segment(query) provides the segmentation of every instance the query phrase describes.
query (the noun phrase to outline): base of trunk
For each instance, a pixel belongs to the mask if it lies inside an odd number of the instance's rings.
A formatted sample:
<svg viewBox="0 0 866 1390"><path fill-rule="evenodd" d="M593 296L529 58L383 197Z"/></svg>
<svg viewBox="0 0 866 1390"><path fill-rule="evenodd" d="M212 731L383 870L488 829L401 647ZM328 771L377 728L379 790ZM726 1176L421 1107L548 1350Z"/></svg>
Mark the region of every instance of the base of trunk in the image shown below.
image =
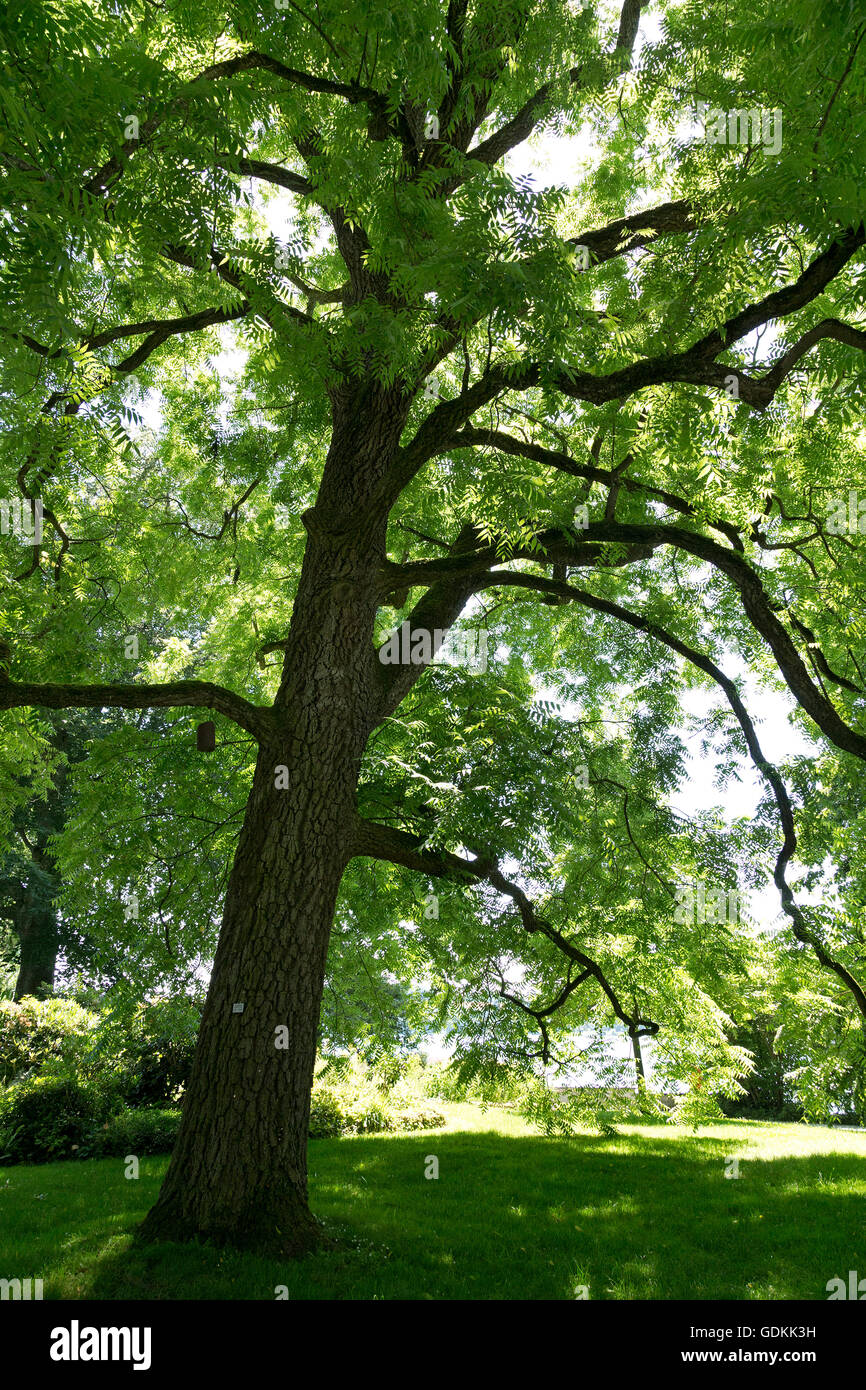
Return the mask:
<svg viewBox="0 0 866 1390"><path fill-rule="evenodd" d="M262 1195L240 1210L233 1206L222 1210L211 1204L206 1215L187 1213L169 1196L161 1196L147 1215L137 1233L137 1240L147 1243L203 1241L219 1246L228 1245L241 1250L286 1258L299 1258L319 1250L335 1248L336 1243L328 1237L297 1191L290 1187L278 1194Z"/></svg>

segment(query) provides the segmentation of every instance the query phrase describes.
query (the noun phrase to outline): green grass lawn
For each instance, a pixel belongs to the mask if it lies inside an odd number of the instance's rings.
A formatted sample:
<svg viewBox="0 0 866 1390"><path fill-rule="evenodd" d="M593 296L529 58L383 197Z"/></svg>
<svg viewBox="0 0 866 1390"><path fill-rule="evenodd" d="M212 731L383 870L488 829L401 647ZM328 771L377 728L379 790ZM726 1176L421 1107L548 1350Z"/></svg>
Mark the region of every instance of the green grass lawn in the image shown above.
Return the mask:
<svg viewBox="0 0 866 1390"><path fill-rule="evenodd" d="M0 1168L0 1277L43 1277L45 1298L274 1299L276 1285L286 1285L291 1299L574 1299L577 1285L588 1285L590 1299L827 1299L826 1281L854 1269L866 1277L866 1135L790 1124L727 1122L695 1132L663 1126L624 1127L617 1137L543 1138L505 1111L452 1104L447 1130L314 1141L310 1145L311 1202L343 1242L342 1250L293 1263L200 1246L133 1247L132 1231L156 1196L168 1158L142 1158L140 1180L126 1180L122 1158ZM439 1180L424 1179L426 1155L439 1158ZM739 1178L725 1178L726 1159L739 1157Z"/></svg>

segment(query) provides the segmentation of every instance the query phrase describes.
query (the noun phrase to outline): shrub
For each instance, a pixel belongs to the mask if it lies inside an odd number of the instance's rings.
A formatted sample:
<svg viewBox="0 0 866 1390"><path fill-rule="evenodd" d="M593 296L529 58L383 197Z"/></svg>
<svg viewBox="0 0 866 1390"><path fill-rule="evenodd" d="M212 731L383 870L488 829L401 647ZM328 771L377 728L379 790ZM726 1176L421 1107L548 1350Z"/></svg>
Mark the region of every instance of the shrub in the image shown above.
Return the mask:
<svg viewBox="0 0 866 1390"><path fill-rule="evenodd" d="M98 1044L87 1053L89 1069L82 1077L65 1072L29 1077L14 1084L0 1099L0 1162L15 1162L170 1152L176 1139L182 1113L176 1107L155 1105L129 1106L128 1093L142 1094L144 1086L130 1087L129 1078L143 1075L128 1067L139 1045L137 1038L112 1071L107 1064L107 1032L103 1031ZM310 1138L334 1138L345 1135L408 1131L442 1127L446 1122L441 1110L413 1094L404 1077L385 1094L377 1088L372 1072L356 1060L342 1059L339 1066L331 1069L335 1084L326 1086L318 1076L311 1099ZM115 1019L112 1024L113 1036L117 1036Z"/></svg>
<svg viewBox="0 0 866 1390"><path fill-rule="evenodd" d="M373 1102L365 1105L356 1105L350 1108L346 1115L346 1121L343 1134L379 1133L390 1130L395 1128L393 1113L386 1104Z"/></svg>
<svg viewBox="0 0 866 1390"><path fill-rule="evenodd" d="M164 1035L144 1037L142 1047L134 1062L134 1067L124 1088L124 1093L131 1106L150 1107L177 1101L181 1098L189 1078L196 1042L189 1043Z"/></svg>
<svg viewBox="0 0 866 1390"><path fill-rule="evenodd" d="M748 1097L740 1101L720 1097L718 1103L725 1118L743 1118L753 1120L764 1120L794 1122L801 1122L804 1118L804 1111L801 1104L787 1101L780 1106L774 1105L763 1106L753 1104ZM849 1122L856 1124L856 1119Z"/></svg>
<svg viewBox="0 0 866 1390"><path fill-rule="evenodd" d="M510 1068L471 1053L448 1062L428 1066L421 1075L421 1084L426 1095L447 1102L471 1102L484 1106L518 1104L533 1090L535 1081L533 1074L518 1067Z"/></svg>
<svg viewBox="0 0 866 1390"><path fill-rule="evenodd" d="M132 1106L170 1105L181 1097L192 1063L200 1018L197 1001L184 997L113 1009L99 1015L64 997L42 1001L30 997L18 1003L0 1000L0 1083L8 1083L44 1071L63 1077L73 1070L82 1079L115 1086Z"/></svg>
<svg viewBox="0 0 866 1390"><path fill-rule="evenodd" d="M443 1127L446 1123L446 1116L435 1107L428 1104L414 1107L396 1112L394 1129L398 1131L407 1131Z"/></svg>
<svg viewBox="0 0 866 1390"><path fill-rule="evenodd" d="M58 997L43 1000L27 997L20 1001L0 1000L0 1083L5 1084L35 1073L47 1063L68 1064L83 1048L87 1035L97 1022L97 1016L70 999Z"/></svg>
<svg viewBox="0 0 866 1390"><path fill-rule="evenodd" d="M320 1067L311 1096L310 1138L332 1138L346 1135L404 1131L440 1127L446 1123L445 1116L435 1107L414 1095L403 1077L403 1084L392 1072L388 1091L382 1091L380 1073L371 1071L356 1059L343 1058Z"/></svg>
<svg viewBox="0 0 866 1390"><path fill-rule="evenodd" d="M173 1106L181 1099L191 1068L200 1018L199 1006L195 1000L182 996L177 999L158 1000L138 1005L131 1011L121 1006L100 1018L90 1040L90 1049L81 1064L85 1074L96 1077L113 1075L124 1099L133 1107Z"/></svg>
<svg viewBox="0 0 866 1390"><path fill-rule="evenodd" d="M314 1090L311 1100L311 1106L309 1126L309 1134L311 1138L331 1138L340 1137L345 1131L347 1118L333 1094L326 1090Z"/></svg>
<svg viewBox="0 0 866 1390"><path fill-rule="evenodd" d="M188 1080L195 1050L201 1014L199 1008L194 1001L184 998L180 1000L163 1000L150 1003L139 1011L138 1049L135 1059L135 1081L126 1093L131 1104L141 1106L163 1105L181 1096Z"/></svg>
<svg viewBox="0 0 866 1390"><path fill-rule="evenodd" d="M170 1153L176 1140L181 1118L181 1110L151 1106L119 1111L92 1132L87 1142L81 1146L81 1157L103 1157Z"/></svg>
<svg viewBox="0 0 866 1390"><path fill-rule="evenodd" d="M75 1157L88 1147L94 1130L109 1118L120 1105L120 1097L113 1087L78 1080L70 1076L35 1076L16 1083L0 1097L0 1160L7 1162L40 1162Z"/></svg>

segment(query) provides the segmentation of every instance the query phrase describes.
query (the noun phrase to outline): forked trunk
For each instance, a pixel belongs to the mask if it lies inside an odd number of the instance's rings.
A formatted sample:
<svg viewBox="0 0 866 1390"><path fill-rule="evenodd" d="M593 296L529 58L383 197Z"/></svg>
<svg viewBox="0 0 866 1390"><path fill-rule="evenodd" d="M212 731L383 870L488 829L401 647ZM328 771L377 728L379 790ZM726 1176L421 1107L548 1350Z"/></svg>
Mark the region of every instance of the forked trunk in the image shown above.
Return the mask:
<svg viewBox="0 0 866 1390"><path fill-rule="evenodd" d="M382 432L372 432L366 451L356 423L345 417L332 450L315 512L304 515L309 535L278 695L273 708L273 736L262 745L226 898L221 932L177 1142L162 1189L140 1232L148 1240L201 1238L290 1255L302 1254L321 1242L321 1230L308 1209L306 1156L310 1099L329 938L341 877L349 857L358 771L380 691L380 667L372 645L385 521L366 532L357 522L358 487L375 481L381 467Z"/></svg>

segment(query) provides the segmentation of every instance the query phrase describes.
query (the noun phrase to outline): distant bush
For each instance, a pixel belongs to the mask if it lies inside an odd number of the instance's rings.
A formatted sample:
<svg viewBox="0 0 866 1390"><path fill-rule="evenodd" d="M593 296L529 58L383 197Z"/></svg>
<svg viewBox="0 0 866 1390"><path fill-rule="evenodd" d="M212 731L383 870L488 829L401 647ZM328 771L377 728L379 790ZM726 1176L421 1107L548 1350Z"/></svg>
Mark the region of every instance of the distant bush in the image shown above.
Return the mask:
<svg viewBox="0 0 866 1390"><path fill-rule="evenodd" d="M446 1116L434 1106L428 1104L418 1106L403 1110L396 1111L394 1116L395 1122L393 1127L397 1132L441 1127L446 1124Z"/></svg>
<svg viewBox="0 0 866 1390"><path fill-rule="evenodd" d="M181 1118L181 1110L150 1106L136 1109L125 1109L113 1115L104 1123L93 1131L82 1148L81 1157L99 1157L156 1154L170 1153L176 1140Z"/></svg>
<svg viewBox="0 0 866 1390"><path fill-rule="evenodd" d="M121 1073L83 1079L70 1075L29 1077L8 1088L0 1097L0 1163L60 1161L66 1159L169 1153L176 1140L182 1111L175 1107L147 1106L131 1107L125 1102ZM399 1132L441 1127L447 1122L442 1112L425 1100L396 1103L386 1095L376 1094L368 1080L360 1095L349 1086L330 1088L318 1084L312 1094L309 1133L311 1138L335 1138L347 1135Z"/></svg>
<svg viewBox="0 0 866 1390"><path fill-rule="evenodd" d="M200 1006L196 1000L181 998L149 1001L130 1008L110 1009L100 1015L67 998L25 999L18 1003L0 1000L0 1085L40 1073L62 1076L73 1073L81 1080L116 1085L130 1106L171 1106L180 1100L190 1073L200 1020Z"/></svg>
<svg viewBox="0 0 866 1390"><path fill-rule="evenodd" d="M87 1036L97 1024L97 1015L69 999L58 997L41 1000L26 996L22 1001L0 1000L0 1083L6 1084L37 1072L50 1063L68 1064L85 1044Z"/></svg>
<svg viewBox="0 0 866 1390"><path fill-rule="evenodd" d="M354 1134L402 1131L440 1127L446 1123L445 1116L426 1099L419 1085L419 1077L424 1068L410 1060L391 1059L372 1068L356 1057L338 1057L319 1062L311 1100L310 1133L311 1138L335 1137Z"/></svg>
<svg viewBox="0 0 866 1390"><path fill-rule="evenodd" d="M189 1079L201 1015L193 1006L178 1010L175 1001L161 1001L144 1007L139 1016L139 1026L135 1036L136 1048L132 1053L131 1082L124 1092L132 1106L152 1106L166 1103L181 1097Z"/></svg>
<svg viewBox="0 0 866 1390"><path fill-rule="evenodd" d="M194 1049L199 1014L189 1000L148 1002L129 1013L112 1012L101 1018L67 1001L29 1001L6 1009L6 1052L9 1069L25 1067L22 1075L0 1095L0 1161L9 1163L170 1152L176 1139L181 1115L180 1104ZM445 1125L445 1115L425 1097L423 1083L424 1065L414 1059L387 1059L373 1068L354 1056L319 1061L311 1101L309 1132L312 1139L435 1128Z"/></svg>
<svg viewBox="0 0 866 1390"><path fill-rule="evenodd" d="M171 1108L181 1100L190 1073L200 1021L200 1007L197 1001L182 996L174 999L147 1001L131 1010L121 1009L107 1013L98 1020L90 1039L90 1047L82 1063L83 1070L90 1076L114 1075L124 1098L131 1107L158 1106Z"/></svg>
<svg viewBox="0 0 866 1390"><path fill-rule="evenodd" d="M346 1131L347 1117L336 1099L329 1091L323 1089L313 1092L310 1111L309 1134L311 1138L338 1138Z"/></svg>
<svg viewBox="0 0 866 1390"><path fill-rule="evenodd" d="M73 1078L32 1078L8 1089L0 1099L0 1160L7 1163L55 1161L98 1157L170 1153L176 1139L181 1117L181 1110L152 1107L133 1109L123 1106L122 1098L115 1088L77 1081Z"/></svg>
<svg viewBox="0 0 866 1390"><path fill-rule="evenodd" d="M117 1111L122 1103L116 1088L107 1085L77 1080L73 1077L36 1076L17 1082L0 1095L0 1162L43 1162L78 1156L83 1149L88 1149L93 1132Z"/></svg>
<svg viewBox="0 0 866 1390"><path fill-rule="evenodd" d="M740 1118L752 1120L802 1122L804 1118L803 1106L796 1102L790 1101L777 1105L756 1105L748 1098L741 1100L731 1100L725 1097L719 1097L720 1109L726 1118ZM856 1123L855 1119L850 1123Z"/></svg>
<svg viewBox="0 0 866 1390"><path fill-rule="evenodd" d="M408 1131L445 1126L446 1119L443 1113L430 1104L395 1109L384 1102L360 1104L342 1100L331 1091L319 1088L312 1094L309 1133L311 1138L333 1138L349 1135Z"/></svg>
<svg viewBox="0 0 866 1390"><path fill-rule="evenodd" d="M430 1097L453 1103L469 1102L484 1105L511 1105L519 1103L533 1087L534 1081L532 1074L517 1067L510 1068L469 1055L452 1063L430 1065L423 1073L424 1092Z"/></svg>

